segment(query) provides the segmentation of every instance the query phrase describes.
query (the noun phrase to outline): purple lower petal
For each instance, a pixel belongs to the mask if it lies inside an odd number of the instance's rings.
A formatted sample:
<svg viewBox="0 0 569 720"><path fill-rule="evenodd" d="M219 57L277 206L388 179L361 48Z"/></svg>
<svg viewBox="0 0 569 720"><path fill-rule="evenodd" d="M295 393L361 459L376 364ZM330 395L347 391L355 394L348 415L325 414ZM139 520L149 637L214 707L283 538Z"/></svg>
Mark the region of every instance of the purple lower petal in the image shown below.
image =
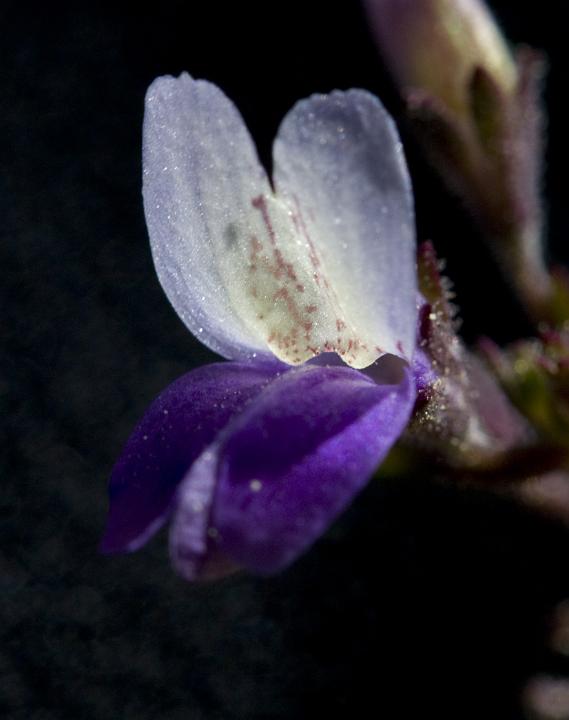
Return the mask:
<svg viewBox="0 0 569 720"><path fill-rule="evenodd" d="M318 538L364 485L406 425L414 402L415 388L409 371L405 368L402 381L395 385L379 385L362 373L345 367L327 367L306 366L288 372L270 384L263 392L228 428L228 436L220 448L216 487L211 520L222 550L238 564L260 573L271 573L283 568Z"/></svg>
<svg viewBox="0 0 569 720"><path fill-rule="evenodd" d="M170 385L152 404L132 434L113 470L109 487L110 506L107 525L100 547L102 552L132 551L140 547L158 530L168 517L176 490L191 465L215 439L219 433L236 414L240 413L263 388L283 370L283 365L220 363L200 368L185 375Z"/></svg>

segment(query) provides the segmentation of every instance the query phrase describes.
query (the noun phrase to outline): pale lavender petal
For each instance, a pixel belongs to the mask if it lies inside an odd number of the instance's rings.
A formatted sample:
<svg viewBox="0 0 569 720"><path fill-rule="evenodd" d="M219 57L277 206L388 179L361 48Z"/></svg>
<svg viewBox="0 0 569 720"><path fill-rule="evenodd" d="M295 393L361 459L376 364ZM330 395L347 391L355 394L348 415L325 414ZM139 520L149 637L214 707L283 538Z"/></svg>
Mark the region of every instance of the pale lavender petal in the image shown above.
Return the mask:
<svg viewBox="0 0 569 720"><path fill-rule="evenodd" d="M415 391L410 372L405 366L402 379L397 385L378 385L362 373L345 367L306 366L288 372L273 382L231 425L227 439L220 445L216 489L209 526L218 534L219 548L238 564L258 573L274 573L291 562L320 536L366 483L374 470L404 429L413 406Z"/></svg>
<svg viewBox="0 0 569 720"><path fill-rule="evenodd" d="M219 547L217 534L210 524L211 511L217 477L219 439L206 449L194 463L179 486L176 494L175 509L169 534L170 557L174 568L179 575L188 581L217 579L232 573L239 568Z"/></svg>
<svg viewBox="0 0 569 720"><path fill-rule="evenodd" d="M391 353L411 361L415 345L417 283L415 265L416 243L411 185L400 140L393 122L377 98L361 89L316 96L299 102L285 118L279 130L274 148L274 181L277 194L286 200L305 240L312 249L322 286L331 288L337 301L338 337L332 344L342 347L349 344L344 360L354 367L366 367L384 353Z"/></svg>
<svg viewBox="0 0 569 720"><path fill-rule="evenodd" d="M248 357L268 352L265 336L250 322L246 271L250 263L252 237L264 232L260 216L251 205L254 198L273 195L266 174L259 162L254 144L236 107L218 87L206 81L195 80L185 73L178 78L164 77L154 80L147 93L143 136L144 206L154 260L159 279L170 301L190 331L215 352L232 359Z"/></svg>
<svg viewBox="0 0 569 720"><path fill-rule="evenodd" d="M221 363L200 368L185 375L170 385L152 404L132 434L114 468L109 487L110 506L106 530L100 546L103 552L133 551L143 545L160 527L168 517L177 488L192 464L213 441L234 415L240 412L284 367L280 365Z"/></svg>
<svg viewBox="0 0 569 720"><path fill-rule="evenodd" d="M219 443L215 442L204 451L191 467L178 489L176 503L176 509L170 529L170 554L173 566L180 575L189 581L200 578L211 540L208 535L209 521L217 477L218 455L217 451Z"/></svg>
<svg viewBox="0 0 569 720"><path fill-rule="evenodd" d="M157 273L169 299L190 330L214 351L233 359L275 355L281 360L296 366L323 352L337 352L351 367L365 368L387 351L410 360L415 342L409 330L416 315L410 299L415 286L413 210L408 176L396 130L377 99L363 91L337 92L300 102L284 120L275 145L275 194L272 190L245 125L233 103L215 85L183 76L158 78L148 90L144 128L144 196L146 216Z"/></svg>

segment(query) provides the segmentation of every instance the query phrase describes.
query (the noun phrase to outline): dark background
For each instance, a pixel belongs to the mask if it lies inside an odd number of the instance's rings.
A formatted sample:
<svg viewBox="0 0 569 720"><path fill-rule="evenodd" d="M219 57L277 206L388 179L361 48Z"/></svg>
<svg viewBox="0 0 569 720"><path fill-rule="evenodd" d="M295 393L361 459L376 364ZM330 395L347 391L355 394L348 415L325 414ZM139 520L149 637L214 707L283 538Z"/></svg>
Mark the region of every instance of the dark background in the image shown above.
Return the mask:
<svg viewBox="0 0 569 720"><path fill-rule="evenodd" d="M214 358L184 328L161 291L152 266L140 198L140 139L144 90L155 76L184 70L216 82L238 103L266 159L279 120L296 99L315 92L361 85L379 94L394 114L399 108L355 0L322 4L291 0L284 3L199 3L187 0L155 4L3 2L0 8L0 158L0 405L2 455L0 505L0 716L16 720L94 719L226 720L339 717L413 718L430 714L438 718L522 718L519 691L534 673L566 669L546 648L548 611L569 592L566 566L569 538L566 529L502 498L445 485L428 476L372 484L325 538L283 575L266 580L240 575L213 585L189 586L170 572L163 536L135 556L100 558L96 548L105 517L107 476L124 440L151 399L172 380L190 368ZM417 197L420 240L433 237L454 279L468 340L483 332L503 341L530 330L478 243L469 221L407 144ZM546 0L539 3L493 2L509 38L546 49L552 65L546 97L551 122L546 182L553 253L558 260L567 254L566 168L568 111L565 107L567 2Z"/></svg>

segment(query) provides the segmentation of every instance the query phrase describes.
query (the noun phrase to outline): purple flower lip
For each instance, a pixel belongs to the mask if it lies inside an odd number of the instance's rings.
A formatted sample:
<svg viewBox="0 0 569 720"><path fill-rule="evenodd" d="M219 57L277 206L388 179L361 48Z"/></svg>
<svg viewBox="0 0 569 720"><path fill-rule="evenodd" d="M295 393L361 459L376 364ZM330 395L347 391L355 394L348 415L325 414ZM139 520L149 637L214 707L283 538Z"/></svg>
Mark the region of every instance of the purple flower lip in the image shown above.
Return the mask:
<svg viewBox="0 0 569 720"><path fill-rule="evenodd" d="M149 89L144 127L144 203L158 277L178 314L198 338L231 361L196 369L173 382L151 405L129 439L113 471L109 487L110 509L101 550L107 553L137 550L169 521L171 559L176 570L187 580L216 577L237 566L265 575L287 567L325 531L367 481L405 427L415 402L416 386L409 362L414 355L417 320L414 221L409 179L395 127L377 99L360 89L313 97L297 104L282 123L275 143L273 191L236 107L213 85L184 76L158 79Z"/></svg>

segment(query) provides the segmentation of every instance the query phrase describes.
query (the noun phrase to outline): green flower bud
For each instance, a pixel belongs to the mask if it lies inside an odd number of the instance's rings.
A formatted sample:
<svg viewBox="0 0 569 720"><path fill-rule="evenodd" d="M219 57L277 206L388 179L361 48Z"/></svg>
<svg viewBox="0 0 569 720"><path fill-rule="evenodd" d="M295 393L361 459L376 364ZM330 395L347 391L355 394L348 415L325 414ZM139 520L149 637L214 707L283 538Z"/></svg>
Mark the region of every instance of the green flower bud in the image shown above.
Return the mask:
<svg viewBox="0 0 569 720"><path fill-rule="evenodd" d="M514 60L505 41L485 4L479 0L367 0L371 23L382 53L397 83L405 90L418 89L428 92L458 116L468 116L471 112L470 89L473 76L478 69L482 69L505 94L514 93L517 85L517 72Z"/></svg>

